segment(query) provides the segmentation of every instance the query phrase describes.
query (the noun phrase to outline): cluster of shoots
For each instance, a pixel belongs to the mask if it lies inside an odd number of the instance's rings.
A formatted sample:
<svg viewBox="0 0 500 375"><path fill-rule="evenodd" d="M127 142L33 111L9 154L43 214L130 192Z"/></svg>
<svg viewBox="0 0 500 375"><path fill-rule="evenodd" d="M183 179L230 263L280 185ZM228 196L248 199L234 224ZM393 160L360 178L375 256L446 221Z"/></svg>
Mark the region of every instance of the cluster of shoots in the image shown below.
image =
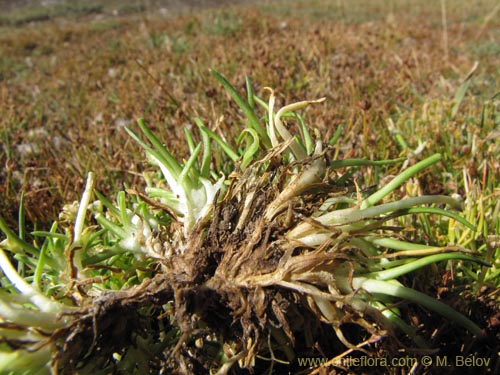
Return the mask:
<svg viewBox="0 0 500 375"><path fill-rule="evenodd" d="M361 159L331 160L332 151L340 140L340 130L327 142L316 129L311 131L298 111L310 105L322 105L323 99L299 102L276 109L274 92L268 88L270 97L267 103L255 95L247 81L247 98L243 98L219 73L211 72L224 87L246 116L246 126L232 143L196 117L197 132L184 129L190 154L187 160L179 161L141 119L138 123L141 134L127 128L131 137L144 149L149 160L160 172L146 177L147 187L143 193L128 189L117 194L115 199L107 199L95 189L94 177L90 172L81 201L65 207L59 218L48 231L25 232L22 223L17 234L0 219L0 228L6 237L0 244L0 373L30 374L63 373L61 354L69 341L60 334L94 304L112 293L137 288L166 270L170 260L192 254L196 245L205 241L214 220L222 220L215 212L229 202L239 208L231 220L224 222L225 230L248 236L234 253L251 258L265 234L260 228L282 227L279 237L266 239L265 259L273 258L268 252L279 249L280 255L272 267L235 272L218 269L201 281L206 288L221 288L214 278L231 277L231 287L252 290L281 290L306 296L322 322L330 325L344 343L340 322L346 313L372 317L371 324L387 332L402 332L423 348L426 344L395 306L401 300L417 303L438 313L479 337L481 329L473 322L444 303L402 284L400 277L432 264L448 261L480 262L474 254L453 244L428 244L408 242L399 232L409 221L404 218L422 215L437 215L474 230L473 226L459 215L460 201L443 195L404 197L398 200L390 200L407 181L441 159L437 153L403 170L389 182L369 195L350 182L353 169L401 163L404 159L377 161ZM170 324L162 334L142 335L125 349L118 347L111 357L95 364L85 363L84 356L71 366L93 373L111 368L140 374L149 364L139 359L146 352L160 356L170 348L182 346L182 327L176 324L176 294L168 291L171 301L162 301L163 316L171 314ZM215 353L212 372L227 373L235 366L251 367L262 346L245 337L244 343L229 344L233 349ZM273 331L273 336L288 342L285 360L293 361L293 333L283 327L284 336ZM267 200L257 200L265 189L272 192ZM243 260L230 266L237 269ZM244 232L253 225L253 233ZM220 248L229 248L231 244L222 244ZM94 323L97 337L99 325ZM256 202L265 202L260 208Z"/></svg>

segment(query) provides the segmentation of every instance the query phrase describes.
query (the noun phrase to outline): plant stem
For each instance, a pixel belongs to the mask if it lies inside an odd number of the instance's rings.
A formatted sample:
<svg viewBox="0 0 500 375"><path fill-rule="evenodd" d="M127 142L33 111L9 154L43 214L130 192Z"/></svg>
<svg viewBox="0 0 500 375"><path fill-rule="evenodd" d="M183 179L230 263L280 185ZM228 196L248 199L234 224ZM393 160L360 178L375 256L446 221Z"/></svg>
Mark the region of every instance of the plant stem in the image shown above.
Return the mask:
<svg viewBox="0 0 500 375"><path fill-rule="evenodd" d="M357 289L362 288L368 293L389 295L395 297L401 298L424 306L436 312L462 326L478 337L483 336L482 330L474 323L466 317L447 305L435 299L415 290L391 282L385 281L362 278L355 278L352 283L354 288Z"/></svg>
<svg viewBox="0 0 500 375"><path fill-rule="evenodd" d="M427 158L408 168L401 173L397 176L390 182L375 193L368 197L362 202L361 207L363 209L374 205L410 178L422 170L435 163L442 159L440 154L435 154Z"/></svg>
<svg viewBox="0 0 500 375"><path fill-rule="evenodd" d="M0 267L2 271L7 278L20 293L43 312L56 313L60 313L62 305L52 301L44 295L42 294L30 285L23 279L20 276L14 268L3 250L0 248Z"/></svg>
<svg viewBox="0 0 500 375"><path fill-rule="evenodd" d="M482 264L484 263L476 258L471 256L455 252L449 253L437 254L428 256L418 259L412 261L406 264L389 269L375 272L367 274L366 276L372 278L379 280L387 280L394 279L407 273L412 272L427 265L447 260L463 260L475 262Z"/></svg>

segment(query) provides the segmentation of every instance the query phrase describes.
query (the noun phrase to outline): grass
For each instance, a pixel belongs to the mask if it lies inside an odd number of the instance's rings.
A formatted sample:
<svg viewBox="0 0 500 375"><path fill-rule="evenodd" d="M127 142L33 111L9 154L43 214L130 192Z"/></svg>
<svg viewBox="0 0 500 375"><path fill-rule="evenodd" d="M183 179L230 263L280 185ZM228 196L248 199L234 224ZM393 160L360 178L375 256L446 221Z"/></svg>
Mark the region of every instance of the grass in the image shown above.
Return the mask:
<svg viewBox="0 0 500 375"><path fill-rule="evenodd" d="M0 16L0 26L19 26L35 22L46 21L61 17L78 17L86 15L102 13L104 9L102 5L70 2L56 3L54 5L42 6L30 6L17 9L11 11L6 15Z"/></svg>
<svg viewBox="0 0 500 375"><path fill-rule="evenodd" d="M2 33L2 61L0 74L3 84L8 84L9 94L3 92L2 116L5 129L19 129L20 133L10 132L15 144L30 143L26 136L27 131L42 127L72 143L79 142L83 146L60 164L53 158L50 142L41 142L42 162L34 171L37 175L50 168L59 191L68 191L67 184L76 173L82 180L89 168L95 170L98 175L105 174L98 171L100 165L111 165L111 158L117 162L113 169L125 176L130 171L138 170L136 166L119 167L126 150L140 158L135 150L120 148L120 155L114 155L113 144L128 144L122 132L116 130L116 123L145 115L174 129L189 121L186 108L205 109L211 107L208 85L204 73L208 67L214 67L243 85L243 74L252 76L253 81L280 88L288 102L308 95L329 97L331 104L322 119L330 132L342 121L349 125L348 131L356 135L362 126L363 139L356 149L371 158L380 154L367 144L369 129L375 129L377 136L371 135L375 146L391 145L385 122L392 113L406 107L416 108L423 95L430 100L434 96L451 99L462 78L473 64L459 48L468 46L463 29L469 27L472 35L475 25L465 21L455 37L450 30L450 40L458 40L456 55L461 58L452 65L442 60L439 35L433 37L431 25L415 30L410 24L392 25L384 21L370 24L361 22L345 25L329 21L321 21L301 15L276 18L275 14L284 9L291 12L305 8L301 2L292 7L274 5L266 10L254 8L249 12L203 12L170 20L168 25L162 19L140 16L73 22L69 24L44 23ZM493 71L476 80L475 91L487 96L480 85L487 79L490 90L498 84ZM224 113L221 108L205 110L205 117L218 117ZM238 46L230 51L223 49L223 39ZM17 191L20 183L10 180L10 191ZM102 134L99 144L87 135L91 134ZM12 202L11 213L16 209L17 200L9 198L5 202ZM93 160L87 158L89 148L96 149ZM42 211L31 215L31 207L28 211L32 218L43 218ZM480 69L487 72L490 68L486 59ZM413 24L420 22L422 15L413 15ZM366 111L360 110L364 101L372 107ZM27 191L27 204L31 202L32 191ZM238 70L238 61L249 61ZM396 72L396 76L388 80L388 72ZM246 28L233 28L241 22ZM93 132L78 131L89 127ZM357 6L350 14L357 16ZM173 131L177 138L183 131ZM255 35L262 35L256 44ZM20 167L18 155L14 160Z"/></svg>
<svg viewBox="0 0 500 375"><path fill-rule="evenodd" d="M23 9L0 19L0 106L1 136L0 209L10 228L17 228L19 202L23 191L28 229L48 230L64 204L79 199L88 172L93 170L98 189L111 197L125 186L143 189L139 173L147 169L142 152L123 129L143 116L156 134L178 154L187 156L188 150L182 141L186 124L195 127L194 116L229 139L241 128L239 109L207 73L210 67L222 72L243 93L246 75L252 79L254 93L265 96L262 86L272 86L279 94L276 100L279 106L306 98L327 96L327 105L309 107L307 115L329 140L341 126L343 134L335 144L335 157L377 160L406 157L408 166L439 151L442 161L401 187L400 194L458 194L464 202L466 218L479 229L475 232L444 217L434 224L419 216L413 219L425 244L454 243L479 252L492 267L452 262L447 270L421 271L413 283L452 302L458 294L468 297L471 315L486 324L484 314L493 320L500 286L499 213L500 177L498 130L500 126L500 78L495 51L499 42L499 20L491 15L497 2L485 1L479 6L462 0L447 5L445 31L440 6L418 0L403 3L378 1L330 2L319 0L312 3L303 1L273 2L223 10L203 10L166 17L138 7L114 17L99 5L84 7L65 5L52 9ZM363 170L349 166L339 170L339 175L349 174L361 186L380 184L400 171L393 165L372 165ZM448 338L439 325L429 325ZM493 333L499 330L492 320L489 327ZM444 338L437 336L435 344L439 346ZM479 67L469 75L477 59Z"/></svg>

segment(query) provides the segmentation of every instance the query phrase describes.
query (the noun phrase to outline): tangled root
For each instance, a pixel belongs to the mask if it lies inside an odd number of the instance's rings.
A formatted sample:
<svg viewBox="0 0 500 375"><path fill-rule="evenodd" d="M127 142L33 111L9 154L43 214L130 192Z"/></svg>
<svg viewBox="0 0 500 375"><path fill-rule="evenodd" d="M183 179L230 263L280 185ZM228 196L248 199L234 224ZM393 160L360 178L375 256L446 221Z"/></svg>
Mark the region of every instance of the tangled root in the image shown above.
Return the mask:
<svg viewBox="0 0 500 375"><path fill-rule="evenodd" d="M341 250L342 238L313 250L286 240L286 234L297 222L311 216L332 189L327 183L320 183L311 191L286 203L270 221L266 216L266 209L279 195L289 170L278 163L272 162L261 169L251 169L234 181L226 195L214 208L212 220L199 222L188 239L170 256L158 260L159 270L156 275L139 286L123 291L107 293L96 299L91 299L68 326L55 332L52 338L57 350L53 358L53 368L56 373L88 373L105 368L123 368L128 361L135 364L127 369L132 373L142 371L162 373L173 372L187 374L205 372L220 367L221 373L227 373L235 362L250 372L260 366L269 366L271 362L293 363L296 351L337 355L345 345L353 347L349 340L360 341L369 337L378 337L386 333L364 317L371 312L364 306L356 306L338 292L331 270L349 261L348 255ZM362 328L352 337L346 338L339 327L343 324L354 324ZM308 168L309 161L291 167ZM216 363L214 351L224 358ZM258 354L267 358L259 363Z"/></svg>

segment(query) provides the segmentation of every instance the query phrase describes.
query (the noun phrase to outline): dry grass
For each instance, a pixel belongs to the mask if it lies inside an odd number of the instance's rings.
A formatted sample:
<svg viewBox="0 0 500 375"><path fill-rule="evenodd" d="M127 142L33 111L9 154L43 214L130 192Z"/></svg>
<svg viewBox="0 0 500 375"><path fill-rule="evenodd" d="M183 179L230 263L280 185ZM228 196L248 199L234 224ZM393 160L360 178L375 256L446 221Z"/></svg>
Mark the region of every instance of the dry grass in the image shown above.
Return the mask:
<svg viewBox="0 0 500 375"><path fill-rule="evenodd" d="M341 1L336 7L319 1L313 8L302 2L223 10L205 11L169 18L148 14L100 18L89 16L67 22L64 18L45 23L30 24L21 28L4 28L1 38L0 85L0 110L2 117L2 136L1 163L7 166L1 172L2 209L4 216L15 217L21 191L25 191L29 219L47 223L58 212L61 202L76 199L88 170L95 170L102 191L116 190L124 183L133 185L142 156L120 128L143 115L169 143L175 143L196 112L213 127L216 122L229 129L237 121L227 103L214 104L213 98L220 95L219 89L206 73L210 67L222 72L233 82L243 84L245 75L250 76L254 83L276 87L288 103L298 98L328 96L328 104L310 115L323 121L315 126L326 128L331 135L339 123L346 124L343 152L360 156L386 158L400 153L387 130L386 119L395 113L410 108L419 110L422 101L435 97L450 99L477 57L469 46L492 43L498 35L494 19L476 43L474 38L490 7L467 9L465 4L448 12L449 60L444 53L439 13L424 10L422 1L407 9L375 2L367 9L356 3L351 8ZM490 96L498 83L494 56L485 56L480 65L481 79L477 80L475 91Z"/></svg>

